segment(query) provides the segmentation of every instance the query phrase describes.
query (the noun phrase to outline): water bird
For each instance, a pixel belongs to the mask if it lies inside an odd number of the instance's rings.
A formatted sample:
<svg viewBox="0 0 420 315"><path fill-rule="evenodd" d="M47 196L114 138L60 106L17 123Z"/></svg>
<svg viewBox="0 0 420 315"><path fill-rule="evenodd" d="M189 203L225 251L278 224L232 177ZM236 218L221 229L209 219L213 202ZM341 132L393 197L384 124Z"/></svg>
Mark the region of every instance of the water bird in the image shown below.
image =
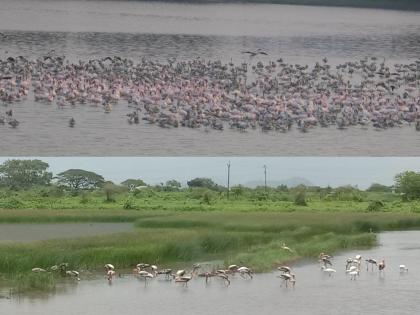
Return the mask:
<svg viewBox="0 0 420 315"><path fill-rule="evenodd" d="M186 287L188 283L192 278L192 276L178 276L180 277L175 277L175 282L179 283L183 283Z"/></svg>
<svg viewBox="0 0 420 315"><path fill-rule="evenodd" d="M234 273L237 272L237 271L239 267L238 265L234 264L231 265L230 266L229 264L228 269L230 273Z"/></svg>
<svg viewBox="0 0 420 315"><path fill-rule="evenodd" d="M279 58L276 63L258 61L255 65L224 63L220 60L177 61L172 58L169 63L161 63L142 58L139 62L118 56L72 62L54 52L33 60L19 56L0 61L0 101L9 104L22 102L33 94L35 101L48 104L55 103L60 106L86 104L95 106L102 104L106 113L111 113L112 105L123 101L136 110L128 116L128 123L137 123L143 120L162 128L176 128L181 127L223 130L228 126L239 131L259 128L264 131L288 132L296 125L301 132L308 132L313 128L335 126L339 129L345 129L360 125L381 130L413 124L420 131L419 113L420 103L418 64L402 64L388 65L375 59L366 59L344 62L332 69L326 58L312 65L290 64ZM252 56L268 54L261 49L241 52Z"/></svg>
<svg viewBox="0 0 420 315"><path fill-rule="evenodd" d="M111 264L108 263L104 265L104 268L106 271L111 270L115 270L115 266Z"/></svg>
<svg viewBox="0 0 420 315"><path fill-rule="evenodd" d="M290 247L286 246L286 245L283 241L282 247L281 245L281 249L285 250L292 253L293 251Z"/></svg>
<svg viewBox="0 0 420 315"><path fill-rule="evenodd" d="M371 266L371 271L373 271L373 267L374 265L377 266L377 261L374 259L370 258L365 260L366 262L366 269L368 272L369 263Z"/></svg>
<svg viewBox="0 0 420 315"><path fill-rule="evenodd" d="M281 266L277 268L278 270L284 273L289 273L291 272L291 268L287 266Z"/></svg>
<svg viewBox="0 0 420 315"><path fill-rule="evenodd" d="M285 283L286 289L288 286L289 281L291 283L293 288L295 287L296 279L294 274L284 273L279 276L283 281L284 285Z"/></svg>
<svg viewBox="0 0 420 315"><path fill-rule="evenodd" d="M336 271L336 270L332 268L327 268L324 266L322 266L322 271L327 274L328 274L329 277L333 276L331 275L337 272Z"/></svg>
<svg viewBox="0 0 420 315"><path fill-rule="evenodd" d="M115 270L108 270L106 274L108 281L111 282L116 273Z"/></svg>
<svg viewBox="0 0 420 315"><path fill-rule="evenodd" d="M80 281L80 277L79 277L80 275L78 271L74 270L70 270L66 271L66 276L71 277L77 280L78 281Z"/></svg>
<svg viewBox="0 0 420 315"><path fill-rule="evenodd" d="M162 270L158 270L156 273L156 275L165 275L167 280L169 280L171 276L172 272L172 269L164 269Z"/></svg>
<svg viewBox="0 0 420 315"><path fill-rule="evenodd" d="M332 266L332 263L329 258L326 257L328 256L322 256L320 260L318 261L323 265L321 266L327 268L328 266Z"/></svg>
<svg viewBox="0 0 420 315"><path fill-rule="evenodd" d="M227 286L228 286L232 283L231 282L228 276L229 275L224 274L218 274L217 277L218 277L224 280L224 281L226 285Z"/></svg>
<svg viewBox="0 0 420 315"><path fill-rule="evenodd" d="M177 283L183 283L186 287L188 283L191 279L192 279L197 268L198 270L199 266L198 264L194 264L193 268L189 276L186 275L186 271L184 270L178 270L174 276L173 274L174 281Z"/></svg>
<svg viewBox="0 0 420 315"><path fill-rule="evenodd" d="M381 260L378 264L378 267L379 271L384 271L386 265L385 264L385 260Z"/></svg>
<svg viewBox="0 0 420 315"><path fill-rule="evenodd" d="M399 269L401 273L403 273L408 272L408 267L407 269L406 265L399 265Z"/></svg>
<svg viewBox="0 0 420 315"><path fill-rule="evenodd" d="M349 271L348 274L350 275L350 279L352 280L356 280L356 276L360 275L358 274L360 273L356 270L352 271Z"/></svg>
<svg viewBox="0 0 420 315"><path fill-rule="evenodd" d="M104 265L105 272L108 280L109 281L111 282L113 277L114 277L116 273L115 270L115 266L112 264L107 263L107 264Z"/></svg>
<svg viewBox="0 0 420 315"><path fill-rule="evenodd" d="M16 128L20 123L18 120L14 119L10 120L8 123L12 128Z"/></svg>
<svg viewBox="0 0 420 315"><path fill-rule="evenodd" d="M253 277L253 273L251 269L247 267L243 266L237 269L237 271L240 275L241 277L245 278L245 276L248 276L251 280Z"/></svg>
<svg viewBox="0 0 420 315"><path fill-rule="evenodd" d="M144 270L140 270L138 273L138 276L143 279L145 280L145 285L147 285L147 280L150 279L154 278L154 275L153 274L148 272Z"/></svg>
<svg viewBox="0 0 420 315"><path fill-rule="evenodd" d="M73 128L74 127L76 122L74 118L72 116L69 121L69 127Z"/></svg>

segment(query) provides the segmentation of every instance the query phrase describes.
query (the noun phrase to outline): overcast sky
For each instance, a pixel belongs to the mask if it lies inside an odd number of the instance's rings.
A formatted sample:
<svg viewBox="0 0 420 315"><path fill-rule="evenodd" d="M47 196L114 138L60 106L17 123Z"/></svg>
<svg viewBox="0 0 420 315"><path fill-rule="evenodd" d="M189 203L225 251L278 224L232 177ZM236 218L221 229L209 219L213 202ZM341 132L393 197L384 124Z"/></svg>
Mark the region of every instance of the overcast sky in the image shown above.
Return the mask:
<svg viewBox="0 0 420 315"><path fill-rule="evenodd" d="M420 159L408 157L41 157L40 159L49 163L50 169L54 174L72 168L78 168L93 171L104 176L106 180L111 180L118 183L128 178L140 178L149 184L158 184L174 178L185 185L187 180L197 177L209 177L219 184L226 185L227 177L227 162L231 160L231 185L242 184L252 181L264 181L263 164L267 165L267 181L276 181L288 179L294 177L302 177L316 185L325 186L337 186L349 184L356 185L361 188L367 188L371 183L376 182L387 185L391 185L396 174L402 171L411 170L420 172ZM1 157L0 164L9 158Z"/></svg>

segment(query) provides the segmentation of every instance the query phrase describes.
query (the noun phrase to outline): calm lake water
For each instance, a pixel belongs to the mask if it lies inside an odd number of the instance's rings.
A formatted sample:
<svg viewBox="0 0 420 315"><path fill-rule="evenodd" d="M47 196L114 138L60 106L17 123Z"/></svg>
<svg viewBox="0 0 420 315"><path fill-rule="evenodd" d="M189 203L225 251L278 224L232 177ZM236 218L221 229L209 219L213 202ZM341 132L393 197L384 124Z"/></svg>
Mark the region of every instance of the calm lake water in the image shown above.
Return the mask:
<svg viewBox="0 0 420 315"><path fill-rule="evenodd" d="M117 55L138 60L142 57L163 61L170 57L186 60L197 58L232 60L236 62L257 62L256 58L250 60L240 52L261 48L270 55L260 57L267 61L282 57L288 63L313 63L327 56L331 64L347 61L354 61L366 56L386 58L387 62L411 62L420 56L420 13L385 10L254 4L174 4L162 2L116 1L2 0L0 14L0 58L21 55L31 58L42 56L52 50L73 60L94 58ZM13 105L14 115L21 123L17 129L0 125L0 152L9 155L244 155L363 155L412 156L420 154L420 136L412 127L395 128L380 132L353 128L342 132L333 128L312 130L304 135L296 131L285 134L252 131L241 133L236 131L212 132L182 128L165 130L141 121L140 125L127 125L126 114L132 110L122 103L115 107L111 114L105 115L101 107L79 106L75 108L60 109L53 105L35 104L31 95L25 103ZM68 117L74 117L78 121L75 129L68 128ZM0 105L0 113L7 109Z"/></svg>
<svg viewBox="0 0 420 315"><path fill-rule="evenodd" d="M131 276L116 279L110 286L105 279L86 280L76 283L72 281L62 285L56 294L7 299L0 299L2 314L80 314L136 314L140 312L146 314L305 314L387 314L392 315L397 314L418 314L420 307L418 300L420 292L420 275L418 268L420 257L420 231L383 233L379 235L380 246L369 250L348 252L335 256L333 260L337 272L332 278L322 274L317 263L309 263L293 266L297 281L295 289L281 287L280 279L275 276L279 273L258 274L251 280L244 280L237 276L227 288L215 278L206 286L204 279L193 279L186 288L171 282L155 279L147 285ZM361 254L365 258L386 259L386 271L381 275L376 271L366 271L364 263L360 275L356 281L351 281L344 271L346 258ZM405 264L409 269L408 273L400 274L399 264Z"/></svg>
<svg viewBox="0 0 420 315"><path fill-rule="evenodd" d="M49 224L0 224L0 243L5 242L26 242L44 240L50 239L84 237L124 232L129 230L134 226L130 223L54 223Z"/></svg>

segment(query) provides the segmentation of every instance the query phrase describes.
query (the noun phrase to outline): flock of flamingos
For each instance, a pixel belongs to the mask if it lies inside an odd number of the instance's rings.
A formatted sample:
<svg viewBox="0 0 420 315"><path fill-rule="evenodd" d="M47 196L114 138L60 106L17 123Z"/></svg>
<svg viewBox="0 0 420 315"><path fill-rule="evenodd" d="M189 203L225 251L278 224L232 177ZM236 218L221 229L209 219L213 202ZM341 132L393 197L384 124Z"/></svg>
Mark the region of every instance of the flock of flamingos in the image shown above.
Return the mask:
<svg viewBox="0 0 420 315"><path fill-rule="evenodd" d="M155 265L140 263L133 269L135 276L143 280L145 285L151 280L160 276L164 276L166 280L170 281L172 280L176 283L181 283L187 287L189 281L197 277L204 278L207 285L211 278L217 278L222 280L227 287L231 283L230 278L238 274L244 279L252 279L254 276L253 270L245 266L231 265L224 269L200 272L201 264L194 264L191 271L181 270L174 271L171 269L160 269ZM360 274L362 267L362 255L357 255L353 258L348 258L345 262L345 271L351 280L356 280ZM32 272L38 273L45 272L59 272L64 277L70 277L80 281L80 273L75 270L68 270L68 263L53 266L48 270L38 267L32 269ZM280 266L276 268L280 273L277 277L281 278L281 286L295 288L296 281L296 277L291 268L287 266ZM321 267L321 271L331 277L338 271L332 268L332 256L322 252L319 256L319 262ZM378 261L372 258L365 259L366 265L366 271L373 270L375 266L381 275L384 271L386 266L385 260ZM116 270L113 264L105 264L104 266L106 279L111 283L116 275ZM400 273L404 273L408 272L408 268L404 265L400 265L399 268ZM283 245L283 249L291 251L289 247Z"/></svg>
<svg viewBox="0 0 420 315"><path fill-rule="evenodd" d="M54 104L59 107L97 106L99 110L109 114L118 103L124 103L127 108L126 116L120 119L135 124L143 121L165 128L185 127L222 130L228 128L244 131L248 129L273 130L286 132L295 127L304 133L317 126L344 129L354 126L379 130L406 125L413 125L420 132L420 59L406 64L399 63L391 65L384 59L371 57L330 66L326 57L312 66L287 63L281 59L262 62L225 63L201 59L182 61L170 59L165 63L142 59L137 62L116 56L85 61L71 62L64 57L52 52L33 61L21 56L0 60L0 102L7 106L3 114L0 108L0 123L15 128L21 123L18 111L13 109L13 104L29 98L39 103ZM252 57L260 54L269 59L268 53L258 50L242 52ZM73 117L68 116L68 127L76 128L78 123Z"/></svg>

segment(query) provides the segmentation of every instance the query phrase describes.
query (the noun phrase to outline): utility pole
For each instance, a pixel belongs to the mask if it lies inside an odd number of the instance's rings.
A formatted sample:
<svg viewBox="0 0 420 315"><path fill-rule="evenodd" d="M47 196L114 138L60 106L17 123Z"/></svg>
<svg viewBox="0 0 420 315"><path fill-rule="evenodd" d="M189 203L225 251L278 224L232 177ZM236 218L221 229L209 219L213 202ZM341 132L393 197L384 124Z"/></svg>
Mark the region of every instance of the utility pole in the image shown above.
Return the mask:
<svg viewBox="0 0 420 315"><path fill-rule="evenodd" d="M264 170L264 176L265 178L264 183L265 191L267 191L267 179L266 181L267 177L267 166L265 165L263 166Z"/></svg>
<svg viewBox="0 0 420 315"><path fill-rule="evenodd" d="M231 162L229 161L227 165L228 172L227 176L228 174L227 181L227 199L229 199L230 189L230 170Z"/></svg>

